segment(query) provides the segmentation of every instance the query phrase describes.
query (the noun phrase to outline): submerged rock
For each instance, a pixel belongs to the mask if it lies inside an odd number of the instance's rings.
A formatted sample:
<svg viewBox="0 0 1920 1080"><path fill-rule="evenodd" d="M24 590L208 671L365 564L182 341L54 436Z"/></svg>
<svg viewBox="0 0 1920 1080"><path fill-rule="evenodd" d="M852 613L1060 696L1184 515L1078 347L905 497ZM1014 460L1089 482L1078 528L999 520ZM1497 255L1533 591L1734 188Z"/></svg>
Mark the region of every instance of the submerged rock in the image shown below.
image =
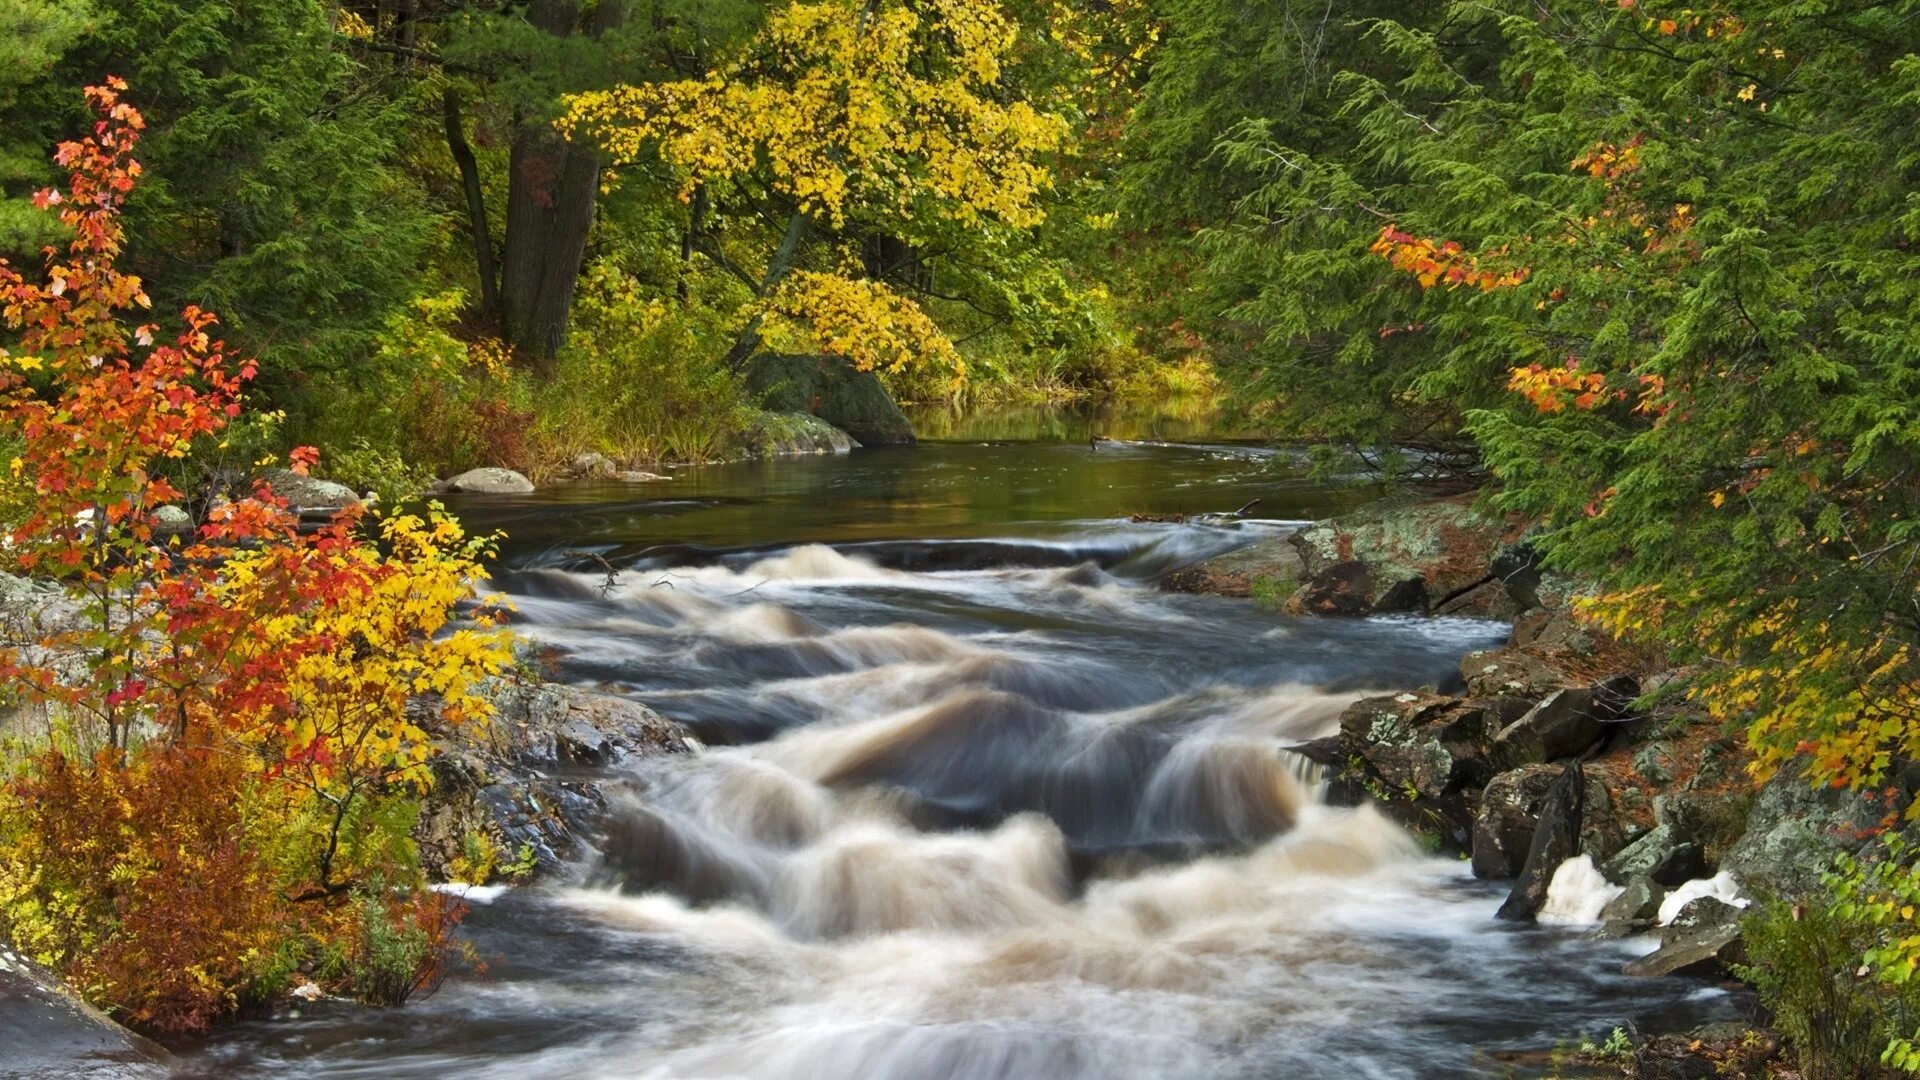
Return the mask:
<svg viewBox="0 0 1920 1080"><path fill-rule="evenodd" d="M448 492L492 495L511 494L529 494L536 490L532 482L522 474L510 469L495 467L480 467L461 473L445 481L444 488Z"/></svg>

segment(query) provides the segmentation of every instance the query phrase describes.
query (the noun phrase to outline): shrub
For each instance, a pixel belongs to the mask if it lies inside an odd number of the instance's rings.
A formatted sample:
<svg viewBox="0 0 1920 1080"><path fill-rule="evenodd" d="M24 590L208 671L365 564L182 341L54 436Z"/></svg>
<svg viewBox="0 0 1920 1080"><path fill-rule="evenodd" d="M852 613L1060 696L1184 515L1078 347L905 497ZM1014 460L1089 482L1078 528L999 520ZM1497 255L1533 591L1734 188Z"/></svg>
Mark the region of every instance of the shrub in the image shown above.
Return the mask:
<svg viewBox="0 0 1920 1080"><path fill-rule="evenodd" d="M0 262L1 317L20 337L17 352L0 351L0 436L20 446L0 484L7 557L63 587L79 615L21 648L0 649L0 675L50 715L48 742L0 787L0 926L20 948L52 964L92 1001L156 1031L193 1031L281 984L297 967L344 955L330 970L348 986L394 1001L436 977L455 912L424 891L411 833L437 744L491 714L477 687L510 659L504 636L486 626L451 627L452 612L469 601L488 547L439 511L384 519L370 538L352 511L309 533L268 487L212 510L192 540L156 541L155 510L183 495L167 476L244 415L240 394L255 365L226 357L209 313L189 308L176 338L156 345L157 326L122 327L117 315L148 304L137 279L118 271L119 207L140 171L130 155L142 123L114 82L87 92L101 117L90 140L62 145L56 159L72 171L67 193L41 192L74 235L65 260L49 251L45 285L32 284ZM368 918L367 896L388 907L378 929ZM304 447L289 456L303 473L318 456Z"/></svg>

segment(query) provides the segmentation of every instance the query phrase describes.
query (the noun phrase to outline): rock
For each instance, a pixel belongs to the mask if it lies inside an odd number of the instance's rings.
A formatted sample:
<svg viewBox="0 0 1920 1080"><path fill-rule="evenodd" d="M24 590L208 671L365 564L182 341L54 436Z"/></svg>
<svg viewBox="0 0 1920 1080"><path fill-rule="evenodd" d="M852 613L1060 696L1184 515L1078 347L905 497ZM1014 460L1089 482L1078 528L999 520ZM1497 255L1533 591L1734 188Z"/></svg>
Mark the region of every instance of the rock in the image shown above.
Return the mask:
<svg viewBox="0 0 1920 1080"><path fill-rule="evenodd" d="M1699 846L1704 860L1712 865L1720 862L1746 831L1752 795L1744 790L1688 790L1669 790L1655 797L1653 803L1656 822L1671 825L1676 834Z"/></svg>
<svg viewBox="0 0 1920 1080"><path fill-rule="evenodd" d="M196 527L192 516L183 508L176 505L168 504L155 508L152 514L152 523L155 534L160 537L185 536L193 533Z"/></svg>
<svg viewBox="0 0 1920 1080"><path fill-rule="evenodd" d="M1648 783L1657 786L1665 785L1673 779L1674 752L1671 744L1664 742L1653 742L1642 747L1634 753L1632 761L1635 772Z"/></svg>
<svg viewBox="0 0 1920 1080"><path fill-rule="evenodd" d="M613 477L617 471L617 466L610 458L598 452L588 451L574 456L568 463L567 474L575 479L599 479Z"/></svg>
<svg viewBox="0 0 1920 1080"><path fill-rule="evenodd" d="M534 492L536 488L527 477L513 470L496 467L482 467L469 470L448 479L445 483L445 490L456 493L492 495L527 494Z"/></svg>
<svg viewBox="0 0 1920 1080"><path fill-rule="evenodd" d="M917 441L911 425L874 373L857 371L845 360L836 356L763 354L749 363L744 387L770 412L812 414L863 444L873 446L910 444Z"/></svg>
<svg viewBox="0 0 1920 1080"><path fill-rule="evenodd" d="M623 470L610 474L609 479L625 483L646 483L672 480L671 476L640 470Z"/></svg>
<svg viewBox="0 0 1920 1080"><path fill-rule="evenodd" d="M1599 740L1603 732L1602 722L1595 716L1590 691L1570 688L1553 691L1496 735L1492 749L1493 760L1504 769L1530 763L1551 761L1583 754Z"/></svg>
<svg viewBox="0 0 1920 1080"><path fill-rule="evenodd" d="M1718 927L1709 929L1688 931L1662 944L1655 952L1627 963L1622 970L1625 975L1641 977L1656 977L1672 975L1686 975L1722 977L1730 973L1733 966L1744 961L1744 951L1741 947L1740 933L1737 927Z"/></svg>
<svg viewBox="0 0 1920 1080"><path fill-rule="evenodd" d="M1463 607L1460 600L1491 579L1488 567L1505 527L1499 519L1483 514L1463 499L1414 501L1388 500L1303 528L1291 539L1301 554L1309 589L1322 574L1341 564L1358 563L1360 568L1344 568L1322 581L1321 595L1342 582L1346 583L1339 611L1425 611L1443 607L1451 613L1484 614L1488 612ZM1300 610L1318 610L1315 597L1302 597Z"/></svg>
<svg viewBox="0 0 1920 1080"><path fill-rule="evenodd" d="M1521 648L1508 647L1490 650L1477 650L1467 653L1460 662L1460 670L1468 694L1476 697L1511 696L1537 701L1556 690L1575 685L1567 675L1532 653Z"/></svg>
<svg viewBox="0 0 1920 1080"><path fill-rule="evenodd" d="M1601 914L1602 921L1609 924L1618 923L1649 924L1657 917L1660 903L1666 897L1666 889L1646 875L1635 875L1624 884L1622 893L1607 905Z"/></svg>
<svg viewBox="0 0 1920 1080"><path fill-rule="evenodd" d="M609 794L626 783L617 776L594 776L589 770L636 756L691 752L693 746L680 726L631 700L555 684L502 683L494 690L496 716L480 745L455 744L435 762L436 782L416 834L428 873L444 877L446 866L463 854L468 837L477 832L490 835L509 861L530 853L539 874L560 874L604 824ZM561 775L548 775L549 770L567 770Z"/></svg>
<svg viewBox="0 0 1920 1080"><path fill-rule="evenodd" d="M274 468L263 471L259 478L267 483L275 495L287 501L289 508L299 513L330 512L358 505L361 500L352 489L342 484L296 473L289 469Z"/></svg>
<svg viewBox="0 0 1920 1080"><path fill-rule="evenodd" d="M1561 864L1579 854L1585 780L1579 762L1568 763L1549 787L1525 861L1515 886L1496 914L1499 919L1531 922L1545 902L1553 876Z"/></svg>
<svg viewBox="0 0 1920 1080"><path fill-rule="evenodd" d="M1485 757L1489 738L1497 723L1497 714L1485 704L1436 695L1409 692L1396 695L1364 699L1348 707L1339 721L1342 745L1348 754L1363 759L1389 791L1405 791L1429 798L1438 798L1466 787L1480 787L1492 774Z"/></svg>
<svg viewBox="0 0 1920 1080"><path fill-rule="evenodd" d="M1312 575L1286 603L1285 612L1294 615L1358 615L1377 610L1375 598L1378 594L1368 567L1359 561L1349 561L1328 566ZM1424 610L1424 584L1417 578L1401 584L1411 584L1419 594L1418 609ZM1392 610L1410 610L1405 605Z"/></svg>
<svg viewBox="0 0 1920 1080"><path fill-rule="evenodd" d="M158 1046L116 1024L104 1014L81 1001L53 973L0 944L0 1078L59 1078L63 1080L132 1080L170 1076L170 1056Z"/></svg>
<svg viewBox="0 0 1920 1080"><path fill-rule="evenodd" d="M848 434L816 416L805 413L783 413L761 412L756 414L741 435L743 453L750 457L770 457L799 455L847 453L857 445Z"/></svg>
<svg viewBox="0 0 1920 1080"><path fill-rule="evenodd" d="M1857 853L1885 816L1903 812L1912 797L1912 776L1903 773L1891 786L1893 794L1812 787L1798 763L1779 770L1754 796L1744 836L1734 843L1719 865L1755 891L1799 900L1819 890L1821 873L1839 853Z"/></svg>
<svg viewBox="0 0 1920 1080"><path fill-rule="evenodd" d="M1304 573L1304 564L1299 551L1286 536L1273 536L1172 573L1162 581L1161 587L1169 591L1233 597L1282 597L1295 589Z"/></svg>
<svg viewBox="0 0 1920 1080"><path fill-rule="evenodd" d="M1498 774L1482 791L1473 826L1471 857L1474 874L1483 879L1512 879L1522 871L1552 783L1564 770L1558 765L1532 764ZM1602 773L1583 769L1584 782L1579 849L1600 864L1626 844L1627 828L1621 819L1621 810Z"/></svg>
<svg viewBox="0 0 1920 1080"><path fill-rule="evenodd" d="M1690 931L1711 928L1737 926L1744 913L1743 909L1715 895L1704 895L1686 902L1666 923L1663 940L1681 940Z"/></svg>
<svg viewBox="0 0 1920 1080"><path fill-rule="evenodd" d="M1610 880L1623 883L1637 876L1644 876L1663 885L1677 886L1698 876L1704 866L1703 853L1698 845L1682 837L1672 824L1660 824L1603 864L1603 871Z"/></svg>

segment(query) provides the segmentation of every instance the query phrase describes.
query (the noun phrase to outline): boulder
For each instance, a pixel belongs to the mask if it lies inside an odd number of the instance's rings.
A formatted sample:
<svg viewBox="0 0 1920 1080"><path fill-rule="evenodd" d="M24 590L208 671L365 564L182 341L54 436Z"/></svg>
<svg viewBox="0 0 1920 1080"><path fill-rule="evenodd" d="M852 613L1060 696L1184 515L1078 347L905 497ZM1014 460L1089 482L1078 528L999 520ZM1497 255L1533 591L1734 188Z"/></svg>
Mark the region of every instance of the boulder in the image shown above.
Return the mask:
<svg viewBox="0 0 1920 1080"><path fill-rule="evenodd" d="M171 1075L169 1055L158 1046L116 1024L104 1014L81 1001L52 972L0 944L0 1078L59 1078L63 1080L157 1080Z"/></svg>
<svg viewBox="0 0 1920 1080"><path fill-rule="evenodd" d="M1545 902L1554 874L1562 864L1580 853L1580 835L1586 779L1578 762L1570 762L1549 786L1526 858L1514 888L1496 913L1498 918L1516 921L1532 921Z"/></svg>
<svg viewBox="0 0 1920 1080"><path fill-rule="evenodd" d="M1522 871L1553 782L1564 770L1559 765L1533 764L1497 774L1481 793L1473 827L1471 857L1474 874L1483 879L1512 879ZM1627 841L1630 827L1603 773L1583 769L1584 785L1581 802L1580 851L1592 857L1597 865L1620 850Z"/></svg>
<svg viewBox="0 0 1920 1080"><path fill-rule="evenodd" d="M1389 602L1386 595L1376 588L1370 569L1361 561L1347 561L1326 566L1309 577L1285 604L1284 609L1290 615L1359 615L1379 610L1424 610L1424 584L1418 577L1401 582L1391 609L1378 606Z"/></svg>
<svg viewBox="0 0 1920 1080"><path fill-rule="evenodd" d="M1433 799L1485 783L1492 775L1486 759L1487 743L1498 723L1498 714L1485 703L1429 694L1411 692L1359 700L1345 710L1340 721L1341 742L1348 755L1363 759L1386 788Z"/></svg>
<svg viewBox="0 0 1920 1080"><path fill-rule="evenodd" d="M1530 651L1521 648L1504 647L1490 650L1477 650L1467 653L1460 662L1460 672L1469 695L1479 697L1510 696L1533 700L1542 698L1556 690L1578 685L1577 681Z"/></svg>
<svg viewBox="0 0 1920 1080"><path fill-rule="evenodd" d="M445 481L444 488L448 492L489 495L529 494L535 491L535 486L527 477L513 470L496 467L480 467L461 473Z"/></svg>
<svg viewBox="0 0 1920 1080"><path fill-rule="evenodd" d="M1492 758L1502 768L1511 768L1530 763L1551 761L1583 754L1599 740L1604 730L1602 721L1596 716L1590 690L1566 688L1551 692L1520 717L1499 731L1493 742Z"/></svg>
<svg viewBox="0 0 1920 1080"><path fill-rule="evenodd" d="M436 781L416 833L428 873L444 877L447 867L462 855L469 835L488 834L511 861L527 852L540 874L561 874L604 824L609 795L626 784L619 776L596 771L630 758L693 751L694 745L679 726L635 701L561 685L502 681L492 691L496 712L486 735L475 743L454 743L435 763Z"/></svg>
<svg viewBox="0 0 1920 1080"><path fill-rule="evenodd" d="M1305 571L1300 551L1284 536L1271 536L1230 552L1173 572L1163 579L1161 586L1168 591L1232 597L1261 596L1284 596L1296 587Z"/></svg>
<svg viewBox="0 0 1920 1080"><path fill-rule="evenodd" d="M1795 899L1813 894L1819 889L1821 873L1839 853L1856 853L1887 815L1902 813L1912 798L1913 780L1911 768L1881 790L1864 792L1812 786L1800 765L1793 763L1777 772L1755 795L1748 815L1746 831L1721 860L1720 867L1760 893Z"/></svg>
<svg viewBox="0 0 1920 1080"><path fill-rule="evenodd" d="M351 488L339 483L297 473L289 469L276 468L263 471L259 478L267 483L275 495L285 500L296 513L308 514L319 512L328 513L360 504L361 499Z"/></svg>
<svg viewBox="0 0 1920 1080"><path fill-rule="evenodd" d="M1662 935L1663 941L1682 940L1690 931L1727 927L1737 927L1744 914L1744 909L1716 895L1703 895L1685 903L1666 925Z"/></svg>
<svg viewBox="0 0 1920 1080"><path fill-rule="evenodd" d="M1662 885L1673 887L1698 877L1705 865L1702 847L1685 837L1671 824L1659 824L1603 864L1602 871L1611 880L1624 883L1642 875Z"/></svg>
<svg viewBox="0 0 1920 1080"><path fill-rule="evenodd" d="M874 373L857 371L843 358L827 355L794 355L766 354L755 358L748 366L744 388L768 410L779 413L811 414L846 433L861 444L873 446L910 444L917 441L911 424Z"/></svg>
<svg viewBox="0 0 1920 1080"><path fill-rule="evenodd" d="M160 537L185 536L192 534L196 527L192 516L182 507L171 504L156 507L152 513L152 524L155 534Z"/></svg>
<svg viewBox="0 0 1920 1080"><path fill-rule="evenodd" d="M1303 528L1291 538L1302 557L1309 594L1299 598L1299 611L1323 611L1330 594L1342 597L1330 613L1344 614L1362 611L1429 611L1441 608L1456 614L1512 614L1507 607L1498 612L1466 607L1460 601L1492 579L1488 566L1506 526L1499 518L1484 514L1463 498L1440 500L1388 500ZM1503 592L1483 594L1490 601Z"/></svg>
<svg viewBox="0 0 1920 1080"><path fill-rule="evenodd" d="M594 451L589 451L575 455L567 464L567 476L577 479L601 479L613 477L618 470L615 462L605 455Z"/></svg>
<svg viewBox="0 0 1920 1080"><path fill-rule="evenodd" d="M741 434L741 450L747 457L768 457L847 453L858 445L848 434L816 416L802 412L758 412Z"/></svg>
<svg viewBox="0 0 1920 1080"><path fill-rule="evenodd" d="M1723 977L1731 973L1733 966L1745 961L1739 929L1730 925L1708 929L1688 930L1664 940L1661 946L1651 954L1629 962L1621 969L1625 975L1641 977L1680 975Z"/></svg>
<svg viewBox="0 0 1920 1080"><path fill-rule="evenodd" d="M610 474L609 479L625 483L648 483L672 480L671 476L640 470L621 470Z"/></svg>
<svg viewBox="0 0 1920 1080"><path fill-rule="evenodd" d="M1657 917L1660 904L1666 895L1666 889L1646 875L1636 875L1625 883L1622 892L1603 909L1600 919L1607 924L1631 924L1642 926L1652 923Z"/></svg>

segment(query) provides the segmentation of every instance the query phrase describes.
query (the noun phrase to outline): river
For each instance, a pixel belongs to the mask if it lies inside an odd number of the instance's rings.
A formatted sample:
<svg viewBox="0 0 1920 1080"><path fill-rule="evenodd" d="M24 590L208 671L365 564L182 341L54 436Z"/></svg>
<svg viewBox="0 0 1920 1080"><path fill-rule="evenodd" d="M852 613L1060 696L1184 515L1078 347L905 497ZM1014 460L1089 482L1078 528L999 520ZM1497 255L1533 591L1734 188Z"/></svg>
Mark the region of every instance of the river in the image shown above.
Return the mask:
<svg viewBox="0 0 1920 1080"><path fill-rule="evenodd" d="M1645 944L1592 942L1579 928L1515 927L1492 919L1502 894L1368 810L1324 806L1314 770L1284 747L1330 732L1343 705L1362 693L1447 684L1462 653L1503 640L1505 626L1465 619L1292 620L1245 601L1162 593L1154 582L1168 571L1337 510L1365 493L1313 483L1296 457L1253 445L1120 425L1124 439L1090 444L1098 423L954 427L943 441L843 456L709 467L646 486L582 485L456 507L473 526L507 530L497 582L565 678L631 695L692 728L707 752L637 765L605 850L576 884L477 893L464 931L486 966L399 1010L325 1002L232 1028L184 1059L194 1076L934 1078L1317 1078L1505 1075L1497 1052L1567 1043L1631 1022L1661 1030L1726 1015L1726 995L1699 982L1627 979L1617 969ZM1227 512L1259 498L1247 517L1135 523L1129 515Z"/></svg>

